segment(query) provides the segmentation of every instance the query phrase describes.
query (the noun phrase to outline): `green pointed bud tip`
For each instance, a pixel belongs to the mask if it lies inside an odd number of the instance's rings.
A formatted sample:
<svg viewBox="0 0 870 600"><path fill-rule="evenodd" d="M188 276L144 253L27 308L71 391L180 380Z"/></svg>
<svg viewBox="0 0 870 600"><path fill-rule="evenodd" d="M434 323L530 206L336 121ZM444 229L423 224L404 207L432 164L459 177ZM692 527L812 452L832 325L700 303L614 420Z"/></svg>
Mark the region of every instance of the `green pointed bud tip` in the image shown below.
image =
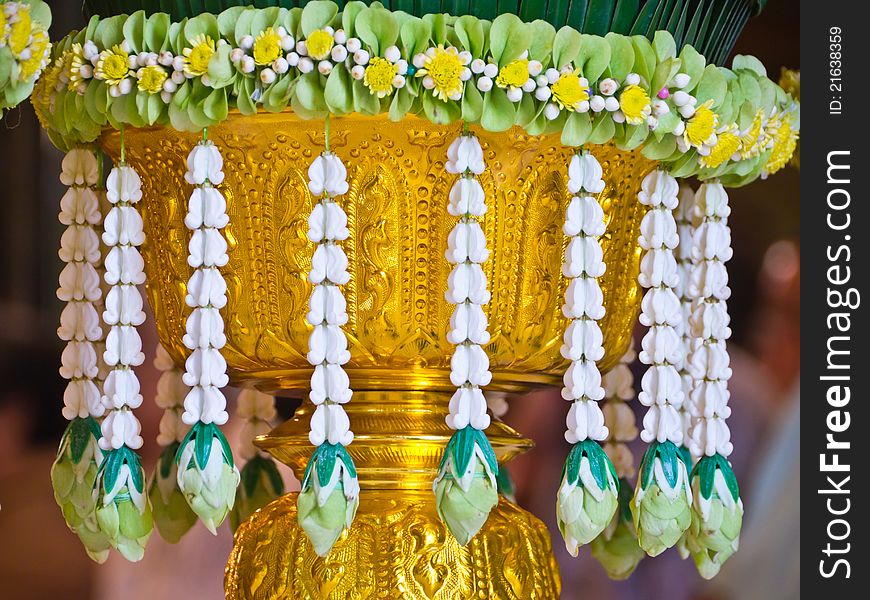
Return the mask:
<svg viewBox="0 0 870 600"><path fill-rule="evenodd" d="M241 480L235 504L229 516L231 528L235 532L240 525L258 510L264 507L279 497L284 494L284 484L273 459L257 456L245 465L241 472Z"/></svg>
<svg viewBox="0 0 870 600"><path fill-rule="evenodd" d="M651 445L644 457L639 478L631 504L631 510L640 546L651 556L656 556L677 544L681 537L691 524L692 518L691 495L685 465L679 456L677 448L670 441L664 444Z"/></svg>
<svg viewBox="0 0 870 600"><path fill-rule="evenodd" d="M556 509L557 521L567 549L572 556L577 556L580 546L590 543L604 531L611 522L618 507L618 487L609 460L596 442L586 444L577 444L568 457L563 473L562 483L557 494Z"/></svg>
<svg viewBox="0 0 870 600"><path fill-rule="evenodd" d="M178 484L189 506L211 533L217 535L217 529L223 522L233 507L240 478L239 472L232 461L232 457L225 439L216 426L208 426L198 423L191 431L181 445L178 455ZM196 433L204 437L196 438Z"/></svg>
<svg viewBox="0 0 870 600"><path fill-rule="evenodd" d="M153 475L148 494L152 509L153 521L161 537L168 542L173 544L178 543L181 539L196 523L197 517L188 504L177 483L177 468L174 462L174 451L170 445L164 452ZM164 456L170 451L170 459L168 464L164 465Z"/></svg>
<svg viewBox="0 0 870 600"><path fill-rule="evenodd" d="M103 564L108 557L111 544L109 539L100 528L97 521L96 515L94 514L84 521L74 530L84 546L87 553L90 558L99 564Z"/></svg>
<svg viewBox="0 0 870 600"><path fill-rule="evenodd" d="M609 527L591 543L590 547L592 556L600 563L612 580L624 580L628 578L646 554L639 544L633 524L617 513Z"/></svg>
<svg viewBox="0 0 870 600"><path fill-rule="evenodd" d="M93 517L96 506L96 495L94 491L94 484L98 470L97 460L102 460L102 455L97 446L94 427L91 423L93 419L77 419L70 423L63 437L55 460L52 465L50 473L54 496L68 526L75 531L87 517ZM97 426L96 433L100 433Z"/></svg>
<svg viewBox="0 0 870 600"><path fill-rule="evenodd" d="M318 503L317 492L314 485L308 485L299 495L297 501L297 515L298 523L306 533L317 554L322 557L327 556L344 531L350 527L355 516L359 501L358 495L347 499L343 484L339 483L328 495L322 505Z"/></svg>
<svg viewBox="0 0 870 600"><path fill-rule="evenodd" d="M450 472L446 470L440 474L435 486L436 503L437 513L453 535L462 546L467 545L485 523L491 510L498 504L498 490L485 463L475 456L474 472L467 489L463 489L461 482L456 480Z"/></svg>

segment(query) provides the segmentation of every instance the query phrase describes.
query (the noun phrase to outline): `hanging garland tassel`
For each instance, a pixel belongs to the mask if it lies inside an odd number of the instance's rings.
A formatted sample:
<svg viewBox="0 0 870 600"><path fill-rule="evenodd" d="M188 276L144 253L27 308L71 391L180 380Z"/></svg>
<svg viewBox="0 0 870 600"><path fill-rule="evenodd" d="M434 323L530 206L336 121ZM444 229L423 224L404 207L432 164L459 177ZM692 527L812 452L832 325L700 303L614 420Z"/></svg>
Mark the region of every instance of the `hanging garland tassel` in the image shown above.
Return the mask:
<svg viewBox="0 0 870 600"><path fill-rule="evenodd" d="M498 502L498 464L493 450L484 432L490 423L486 401L481 388L491 381L488 356L482 346L489 342L488 324L482 306L489 302L490 294L487 289L487 279L482 267L489 255L483 230L477 218L483 216L487 210L483 188L477 178L485 169L482 148L476 136L466 130L448 148L447 172L460 175L449 194L448 213L460 219L448 236L447 262L455 265L448 278L447 301L455 305L446 339L457 346L451 360L451 381L457 388L449 403L448 426L455 431L445 449L433 487L438 515L461 545L466 545L485 523L491 510Z"/></svg>
<svg viewBox="0 0 870 600"><path fill-rule="evenodd" d="M151 502L155 524L162 538L171 543L177 543L195 524L197 517L188 504L178 484L177 467L175 460L180 444L190 429L182 420L183 402L189 391L183 380L183 371L175 365L172 359L161 344L157 344L154 365L161 373L157 386L155 404L164 410L159 426L157 442L163 448L149 486L149 498Z"/></svg>
<svg viewBox="0 0 870 600"><path fill-rule="evenodd" d="M51 469L51 477L55 498L70 529L80 537L90 558L101 564L107 559L110 546L109 539L100 530L96 518L96 499L93 493L94 485L103 454L98 444L101 435L98 420L105 413L99 387L99 366L98 347L103 334L97 307L102 296L97 269L101 260L100 243L96 229L101 223L102 217L95 187L100 181L99 161L92 150L77 148L67 153L62 162L61 182L69 187L60 204L59 221L67 227L61 238L59 257L66 264L60 275L57 297L66 304L61 314L58 336L68 344L62 354L60 373L68 382L64 395L63 416L70 421Z"/></svg>
<svg viewBox="0 0 870 600"><path fill-rule="evenodd" d="M682 343L677 330L681 320L680 302L674 290L680 281L674 251L679 241L676 224L672 212L678 204L678 184L674 178L662 170L656 170L644 178L638 200L649 209L641 224L640 246L646 251L641 263L640 284L648 290L642 299L640 322L650 328L642 340L641 362L650 366L642 377L639 401L649 408L643 420L642 440L649 444L643 458L631 508L640 546L651 556L655 556L676 544L691 522L691 494L686 466L678 450L684 439L679 409L684 399L680 377L677 367L682 359Z"/></svg>
<svg viewBox="0 0 870 600"><path fill-rule="evenodd" d="M284 484L274 460L269 456L256 448L254 441L257 436L268 433L271 428L271 423L277 416L274 397L252 389L245 389L240 392L237 402L237 415L243 422L240 435L241 441L238 453L241 458L247 461L241 471L241 481L235 505L230 514L230 525L234 531L257 510L265 506L284 493Z"/></svg>
<svg viewBox="0 0 870 600"><path fill-rule="evenodd" d="M316 448L307 465L297 503L297 519L319 555L326 556L343 532L351 526L359 503L360 488L354 463L346 448L353 440L348 417L343 407L352 397L349 379L343 367L350 359L346 336L341 328L348 320L345 301L339 286L349 283L348 258L339 243L349 237L346 214L335 198L348 192L347 171L339 157L328 150L315 159L308 171L310 192L319 199L309 218L309 239L316 244L309 279L314 286L309 302L308 322L313 328L309 338L308 362L315 368L311 380L310 400L316 407L310 425L309 440Z"/></svg>
<svg viewBox="0 0 870 600"><path fill-rule="evenodd" d="M694 496L692 524L687 535L686 544L700 574L708 579L717 574L721 566L738 548L743 512L743 507L736 478L727 458L733 449L726 420L730 413L727 383L731 376L726 342L731 333L726 303L730 292L725 264L732 256L730 231L726 224L730 212L727 193L719 182L702 184L696 195L693 214L695 226L692 248L694 266L687 293L696 301L690 320L692 343L688 367L694 381L691 394L690 409L693 421L689 443L692 453L701 457L691 474L691 483Z"/></svg>
<svg viewBox="0 0 870 600"><path fill-rule="evenodd" d="M145 282L144 264L138 248L144 241L141 217L135 207L142 197L140 178L134 170L125 164L123 158L118 166L112 169L107 179L107 199L112 206L104 221L103 242L109 249L105 259L105 282L111 286L106 298L103 320L110 328L105 341L104 361L110 370L104 382L102 401L107 414L101 425L100 449L105 453L96 481L97 495L96 517L101 531L109 538L111 545L130 561L139 561L144 555L144 549L153 527L151 507L145 488L145 477L137 451L142 445L141 426L133 411L142 404L139 382L133 369L145 360L137 327L145 321L142 299L137 286Z"/></svg>
<svg viewBox="0 0 870 600"><path fill-rule="evenodd" d="M563 230L569 241L561 273L571 281L566 291L563 313L571 322L565 332L561 355L572 363L564 375L563 399L572 402L566 421L565 439L574 445L563 468L556 506L558 524L569 553L576 557L580 546L591 542L608 526L617 508L618 480L613 465L599 443L610 435L598 402L604 398L601 375L596 364L604 355L603 335L597 321L604 316L603 296L598 280L606 270L599 238L605 231L604 213L594 194L600 194L605 187L600 164L587 150L572 157L569 167L568 191L574 195L567 209Z"/></svg>
<svg viewBox="0 0 870 600"><path fill-rule="evenodd" d="M184 224L193 232L189 245L188 264L195 269L187 288L186 304L193 309L187 320L183 342L191 352L185 363L184 384L191 388L184 401L183 423L192 427L180 444L176 457L178 485L191 508L213 535L233 507L240 476L227 441L219 427L227 423L226 399L221 389L228 384L227 364L220 351L226 343L223 319L219 311L227 305L226 283L219 269L228 263L227 243L220 231L228 224L225 199L217 187L224 179L222 157L217 147L207 139L204 131L203 139L189 153L185 180L194 186Z"/></svg>
<svg viewBox="0 0 870 600"><path fill-rule="evenodd" d="M690 396L693 385L693 379L688 369L688 361L691 351L692 338L689 322L694 302L687 291L693 267L692 252L692 240L694 229L692 225L692 214L694 203L694 192L688 184L680 182L677 211L676 220L679 242L676 252L679 277L679 281L675 291L680 301L681 317L677 330L682 340L682 356L678 366L684 400L678 410L681 420L683 436L683 441L679 448L681 457L690 473L694 463L694 458L688 444L692 422L692 417L689 410Z"/></svg>
<svg viewBox="0 0 870 600"><path fill-rule="evenodd" d="M632 339L629 348L615 367L604 376L604 385L606 402L603 409L606 425L610 433L603 448L614 465L619 481L618 508L608 526L590 545L591 553L605 569L611 579L623 580L628 578L645 555L638 543L636 530L632 521L630 508L631 498L631 487L627 479L635 472L634 458L628 444L637 438L638 434L634 412L626 403L634 398L634 377L629 367L637 357Z"/></svg>

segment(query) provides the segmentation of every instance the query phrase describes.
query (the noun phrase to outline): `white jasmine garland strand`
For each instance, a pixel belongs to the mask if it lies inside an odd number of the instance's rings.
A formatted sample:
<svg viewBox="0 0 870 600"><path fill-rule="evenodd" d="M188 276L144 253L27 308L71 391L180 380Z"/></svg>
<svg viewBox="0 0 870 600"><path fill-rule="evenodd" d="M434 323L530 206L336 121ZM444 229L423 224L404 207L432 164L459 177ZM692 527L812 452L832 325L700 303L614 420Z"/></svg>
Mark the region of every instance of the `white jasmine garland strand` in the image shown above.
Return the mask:
<svg viewBox="0 0 870 600"><path fill-rule="evenodd" d="M263 453L254 444L254 439L258 436L269 432L272 422L277 416L274 397L252 389L242 389L238 397L236 415L242 422L238 455L248 461Z"/></svg>
<svg viewBox="0 0 870 600"><path fill-rule="evenodd" d="M689 322L693 307L693 301L688 292L688 286L693 268L692 251L692 240L694 229L692 222L692 213L694 209L694 190L686 183L681 181L679 189L678 205L675 211L679 242L676 252L679 277L679 281L675 291L680 300L681 317L678 329L682 342L683 354L679 364L679 370L684 398L684 402L679 409L683 433L683 445L687 446L693 420L689 408L691 390L693 386L693 379L687 367L691 348L692 337Z"/></svg>
<svg viewBox="0 0 870 600"><path fill-rule="evenodd" d="M352 443L354 435L350 428L349 419L343 407L352 397L349 379L343 367L350 359L346 335L341 328L348 320L345 301L339 286L349 283L348 258L339 243L349 237L346 214L335 198L348 192L347 171L339 157L330 151L326 151L315 159L308 171L310 192L321 200L315 206L309 218L309 239L317 245L313 256L309 280L314 285L306 318L313 328L309 338L308 361L315 369L311 379L310 401L317 406L310 422L309 440L316 447L325 443L347 445ZM353 495L352 489L345 489L346 494Z"/></svg>
<svg viewBox="0 0 870 600"><path fill-rule="evenodd" d="M102 296L97 268L101 261L100 243L96 228L102 220L98 197L94 188L100 177L98 162L93 150L77 148L68 152L62 162L61 182L69 187L60 202L59 221L67 227L61 237L58 255L65 265L59 276L58 298L67 303L61 313L58 336L67 343L61 357L60 375L69 381L64 394L63 416L69 420L88 417L102 417L104 411L97 379L100 373L97 351L103 333L97 308Z"/></svg>
<svg viewBox="0 0 870 600"><path fill-rule="evenodd" d="M678 204L678 184L672 176L661 170L655 170L644 178L638 200L649 209L642 221L639 242L645 253L642 259L639 280L640 284L648 289L642 300L640 322L650 328L642 340L640 361L650 366L642 377L639 401L649 408L643 420L642 440L647 443L670 441L679 446L683 440L682 422L679 411L684 399L678 368L683 356L682 343L677 329L681 321L680 301L674 291L679 282L679 274L673 250L678 246L679 236L672 212Z"/></svg>
<svg viewBox="0 0 870 600"><path fill-rule="evenodd" d="M182 378L183 383L191 388L184 401L183 423L191 427L197 423L223 425L227 422L226 399L221 388L228 384L227 364L220 351L226 343L223 319L219 311L226 306L226 283L219 270L228 263L227 243L220 230L228 224L225 198L215 186L224 180L222 156L213 142L203 139L193 148L187 159L186 181L195 186L189 201L185 224L193 233L189 245L188 264L195 269L188 284L186 304L193 309L186 322L186 334L182 340L191 353L185 363L185 372Z"/></svg>
<svg viewBox="0 0 870 600"><path fill-rule="evenodd" d="M102 239L108 250L104 261L105 269L104 280L111 286L106 296L103 320L109 327L105 342L104 361L110 369L103 384L102 403L108 414L101 424L102 437L98 442L103 451L118 450L125 446L134 450L142 447L141 426L133 411L142 404L139 381L133 369L143 363L142 341L136 328L144 322L143 301L137 286L145 282L144 263L138 248L145 240L141 217L135 207L142 197L141 184L138 174L123 162L112 169L107 180L107 199L112 206L105 218ZM108 494L104 499L105 505L111 501L113 494Z"/></svg>
<svg viewBox="0 0 870 600"><path fill-rule="evenodd" d="M732 374L726 343L731 334L726 302L730 295L725 264L732 256L731 237L727 222L730 211L727 193L719 182L709 182L702 185L696 192L693 215L694 230L692 244L692 256L694 263L691 279L688 284L688 294L695 302L689 323L692 337L691 350L687 366L694 380L691 394L690 409L693 419L689 447L693 454L699 456L712 456L718 454L727 458L733 450L726 419L730 416L728 382Z"/></svg>
<svg viewBox="0 0 870 600"><path fill-rule="evenodd" d="M482 308L491 299L482 265L489 257L485 236L478 218L483 216L487 210L483 188L477 178L485 169L482 146L473 134L463 133L448 148L447 172L461 175L454 184L449 195L448 213L460 219L448 236L447 261L454 265L448 279L447 301L455 305L446 339L457 346L451 360L451 381L457 388L449 403L449 413L445 421L450 428L457 430L470 426L478 430L485 430L490 424L486 400L481 388L490 383L489 359L482 346L489 342L488 323Z"/></svg>
<svg viewBox="0 0 870 600"><path fill-rule="evenodd" d="M614 466L618 478L624 479L634 474L635 470L634 457L628 444L637 438L638 432L634 412L627 403L635 397L634 378L630 368L637 356L632 339L628 349L614 368L603 376L603 382L606 401L603 407L604 421L609 433L604 449Z"/></svg>
<svg viewBox="0 0 870 600"><path fill-rule="evenodd" d="M597 321L604 316L603 295L598 280L606 270L599 238L605 231L604 213L594 194L600 194L605 186L602 176L602 167L591 153L584 152L574 156L569 165L568 191L575 195L568 206L563 230L569 241L562 270L563 274L570 282L566 290L563 314L572 321L565 331L561 355L572 362L563 377L562 398L573 403L566 418L565 440L573 444L589 439L603 442L609 433L604 421L604 415L598 403L604 396L605 392L596 362L604 356L603 335Z"/></svg>
<svg viewBox="0 0 870 600"><path fill-rule="evenodd" d="M183 440L190 427L182 421L183 405L184 401L189 391L189 387L183 382L183 371L175 365L172 359L162 345L157 343L154 365L161 373L158 381L155 402L164 412L160 420L157 441L160 446L165 447Z"/></svg>

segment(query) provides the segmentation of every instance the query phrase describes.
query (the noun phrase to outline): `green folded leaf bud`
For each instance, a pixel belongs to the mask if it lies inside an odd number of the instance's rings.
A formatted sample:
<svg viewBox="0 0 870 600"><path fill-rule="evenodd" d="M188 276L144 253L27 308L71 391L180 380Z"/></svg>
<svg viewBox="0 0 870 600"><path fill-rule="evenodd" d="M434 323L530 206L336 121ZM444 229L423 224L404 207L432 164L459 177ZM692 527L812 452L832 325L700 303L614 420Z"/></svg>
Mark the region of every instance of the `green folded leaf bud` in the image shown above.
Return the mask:
<svg viewBox="0 0 870 600"><path fill-rule="evenodd" d="M246 463L241 472L241 480L235 504L229 516L231 527L234 531L257 510L263 507L284 494L284 482L273 459L257 455Z"/></svg>
<svg viewBox="0 0 870 600"><path fill-rule="evenodd" d="M108 538L112 547L116 548L128 561L137 562L143 558L145 547L153 528L153 523L150 503L144 491L144 474L138 457L135 452L125 446L111 451L106 456L101 466L97 479L98 497L96 511L96 521L100 532Z"/></svg>
<svg viewBox="0 0 870 600"><path fill-rule="evenodd" d="M198 422L190 430L181 443L176 458L178 467L177 478L178 485L190 507L213 535L234 506L236 492L240 479L240 474L233 461L232 453L225 437L215 424Z"/></svg>
<svg viewBox="0 0 870 600"><path fill-rule="evenodd" d="M653 442L644 454L639 478L631 504L631 508L640 546L651 556L656 556L665 550L675 545L691 523L691 504L692 498L686 466L680 457L678 448L669 440L663 443Z"/></svg>
<svg viewBox="0 0 870 600"><path fill-rule="evenodd" d="M619 508L608 526L596 539L592 541L590 547L592 556L602 565L611 579L623 580L628 578L646 554L640 547L638 541L630 510L631 496L631 489L627 481L620 479L619 494Z"/></svg>
<svg viewBox="0 0 870 600"><path fill-rule="evenodd" d="M498 503L498 489L497 478L499 469L493 449L482 431L469 426L455 432L448 443L442 458L438 476L433 484L438 515L461 545L466 545L485 523L490 512Z"/></svg>
<svg viewBox="0 0 870 600"><path fill-rule="evenodd" d="M297 518L300 525L307 535L318 555L325 558L343 532L351 526L359 503L359 485L354 463L344 446L325 443L316 449L308 463L303 479L302 488L297 500Z"/></svg>
<svg viewBox="0 0 870 600"><path fill-rule="evenodd" d="M103 456L97 442L101 434L98 423L91 417L73 419L67 428L62 439L57 456L51 468L51 478L55 499L62 511L65 520L70 529L80 538L88 554L95 562L104 563L111 546L108 538L100 532L95 515L97 499L95 489L96 478Z"/></svg>
<svg viewBox="0 0 870 600"><path fill-rule="evenodd" d="M596 441L587 439L574 445L562 470L562 481L557 496L556 509L557 521L568 551L573 556L577 556L580 547L594 540L610 523L617 509L618 503L618 483L614 468L609 458Z"/></svg>
<svg viewBox="0 0 870 600"><path fill-rule="evenodd" d="M738 548L743 515L743 506L735 476L728 460L718 454L713 456L705 456L697 464L691 475L691 479L694 502L692 523L686 535L685 545L692 557L701 576L707 579L714 577L719 571L722 565Z"/></svg>
<svg viewBox="0 0 870 600"><path fill-rule="evenodd" d="M177 478L177 466L174 460L180 444L174 443L163 449L152 478L148 493L152 508L153 518L158 531L163 539L171 543L177 543L191 528L196 523L197 517L188 504L178 485Z"/></svg>

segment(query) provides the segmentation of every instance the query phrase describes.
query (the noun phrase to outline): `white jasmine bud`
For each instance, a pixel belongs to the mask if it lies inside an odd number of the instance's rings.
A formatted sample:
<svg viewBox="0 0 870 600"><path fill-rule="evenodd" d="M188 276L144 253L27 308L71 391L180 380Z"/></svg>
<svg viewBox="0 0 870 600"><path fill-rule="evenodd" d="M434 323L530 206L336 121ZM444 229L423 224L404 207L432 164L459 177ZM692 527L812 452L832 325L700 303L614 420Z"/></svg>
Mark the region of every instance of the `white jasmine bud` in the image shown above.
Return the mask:
<svg viewBox="0 0 870 600"><path fill-rule="evenodd" d="M254 72L255 68L255 62L252 56L244 56L241 62L241 69L243 73L250 73Z"/></svg>
<svg viewBox="0 0 870 600"><path fill-rule="evenodd" d="M529 62L528 69L530 77L537 77L542 73L543 69L543 64L537 60L533 60Z"/></svg>
<svg viewBox="0 0 870 600"><path fill-rule="evenodd" d="M304 74L310 72L314 70L314 63L310 58L306 57L301 57L299 60L298 67L299 71Z"/></svg>
<svg viewBox="0 0 870 600"><path fill-rule="evenodd" d="M559 117L560 111L559 107L555 103L550 103L545 107L544 114L547 119L552 121Z"/></svg>
<svg viewBox="0 0 870 600"><path fill-rule="evenodd" d="M330 55L333 61L337 63L342 63L347 59L348 55L348 51L344 46L340 45L336 45L331 49Z"/></svg>
<svg viewBox="0 0 870 600"><path fill-rule="evenodd" d="M674 104L678 107L686 106L686 105L690 104L690 100L691 96L687 93L683 91L676 91L672 96Z"/></svg>
<svg viewBox="0 0 870 600"><path fill-rule="evenodd" d="M132 91L133 87L133 83L132 79L126 78L120 82L118 87L119 87L121 95L127 95Z"/></svg>
<svg viewBox="0 0 870 600"><path fill-rule="evenodd" d="M412 61L414 65L418 70L424 67L426 59L426 56L423 54L418 54L413 57Z"/></svg>
<svg viewBox="0 0 870 600"><path fill-rule="evenodd" d="M470 66L471 69L474 74L482 74L487 64L483 60L478 58L478 59L473 60Z"/></svg>
<svg viewBox="0 0 870 600"><path fill-rule="evenodd" d="M184 56L177 56L173 58L172 66L175 71L184 71Z"/></svg>
<svg viewBox="0 0 870 600"><path fill-rule="evenodd" d="M670 109L666 102L662 100L656 100L652 105L652 109L654 114L658 116L665 115L669 113Z"/></svg>
<svg viewBox="0 0 870 600"><path fill-rule="evenodd" d="M536 82L531 77L523 84L522 89L523 91L529 93L534 92L537 87Z"/></svg>
<svg viewBox="0 0 870 600"><path fill-rule="evenodd" d="M498 66L493 63L488 63L484 69L483 74L493 80L498 74Z"/></svg>
<svg viewBox="0 0 870 600"><path fill-rule="evenodd" d="M177 91L178 87L176 83L170 79L164 81L163 87L163 91L171 94Z"/></svg>
<svg viewBox="0 0 870 600"><path fill-rule="evenodd" d="M260 78L261 82L265 85L269 85L273 83L276 79L276 73L270 68L264 68L260 73Z"/></svg>
<svg viewBox="0 0 870 600"><path fill-rule="evenodd" d="M336 44L345 45L348 40L346 32L342 29L338 29L340 30L335 31L334 40Z"/></svg>
<svg viewBox="0 0 870 600"><path fill-rule="evenodd" d="M331 62L326 60L323 60L318 63L318 70L321 74L326 75L330 74L332 70L333 66Z"/></svg>
<svg viewBox="0 0 870 600"><path fill-rule="evenodd" d="M599 91L605 96L612 96L617 90L619 86L615 79L610 78L602 80L599 84Z"/></svg>
<svg viewBox="0 0 870 600"><path fill-rule="evenodd" d="M250 35L244 35L239 42L241 49L248 50L252 48L254 43L254 38Z"/></svg>
<svg viewBox="0 0 870 600"><path fill-rule="evenodd" d="M535 96L537 100L542 101L546 101L550 99L552 95L552 93L549 87L543 86L545 87L538 87L535 91Z"/></svg>
<svg viewBox="0 0 870 600"><path fill-rule="evenodd" d="M611 115L614 122L617 123L624 123L626 120L624 113L620 110L615 112Z"/></svg>
<svg viewBox="0 0 870 600"><path fill-rule="evenodd" d="M359 80L363 80L365 73L365 67L359 65L355 65L351 70L351 74L354 79Z"/></svg>
<svg viewBox="0 0 870 600"><path fill-rule="evenodd" d="M286 59L290 67L295 67L299 64L300 56L295 52L291 52L287 54Z"/></svg>
<svg viewBox="0 0 870 600"><path fill-rule="evenodd" d="M547 78L549 84L554 84L559 79L560 75L559 71L554 68L548 68L545 74Z"/></svg>
<svg viewBox="0 0 870 600"><path fill-rule="evenodd" d="M425 89L430 90L434 88L435 87L435 83L433 78L432 77L428 75L424 77L422 84Z"/></svg>
<svg viewBox="0 0 870 600"><path fill-rule="evenodd" d="M398 47L394 45L389 47L385 51L384 56L389 62L396 63L401 57L401 53Z"/></svg>
<svg viewBox="0 0 870 600"><path fill-rule="evenodd" d="M472 73L470 69L468 68L464 68L460 73L460 80L463 81L467 81L472 78Z"/></svg>
<svg viewBox="0 0 870 600"><path fill-rule="evenodd" d="M281 47L284 52L288 52L292 51L295 47L296 43L295 38L289 35L282 38L281 41Z"/></svg>
<svg viewBox="0 0 870 600"><path fill-rule="evenodd" d="M523 92L520 88L510 87L507 91L507 96L510 101L516 103L521 101L523 96Z"/></svg>
<svg viewBox="0 0 870 600"><path fill-rule="evenodd" d="M639 74L635 73L629 73L627 76L625 81L627 85L640 85L640 78Z"/></svg>
<svg viewBox="0 0 870 600"><path fill-rule="evenodd" d="M691 118L695 112L695 108L691 104L687 104L678 108L678 110L682 117L686 119Z"/></svg>
<svg viewBox="0 0 870 600"><path fill-rule="evenodd" d="M493 80L488 77L484 76L477 79L477 88L483 92L487 92L491 90L493 86Z"/></svg>
<svg viewBox="0 0 870 600"><path fill-rule="evenodd" d="M687 87L690 82L690 76L685 73L679 73L673 77L673 86L677 88L683 88Z"/></svg>
<svg viewBox="0 0 870 600"><path fill-rule="evenodd" d="M284 57L280 57L274 61L273 66L274 71L278 74L283 74L288 72L289 68L289 63Z"/></svg>
<svg viewBox="0 0 870 600"><path fill-rule="evenodd" d="M361 43L359 39L355 38L348 38L345 45L349 53L355 53L361 49Z"/></svg>
<svg viewBox="0 0 870 600"><path fill-rule="evenodd" d="M353 54L353 59L356 64L361 65L365 65L369 63L370 57L369 53L366 50L360 49Z"/></svg>
<svg viewBox="0 0 870 600"><path fill-rule="evenodd" d="M618 99L612 96L610 96L604 99L604 105L605 109L609 112L613 112L619 109L620 105Z"/></svg>
<svg viewBox="0 0 870 600"><path fill-rule="evenodd" d="M605 107L605 99L601 96L595 95L589 100L591 110L596 113L602 111Z"/></svg>
<svg viewBox="0 0 870 600"><path fill-rule="evenodd" d="M397 75L392 79L392 84L395 88L399 89L403 88L406 84L406 78L402 75Z"/></svg>

